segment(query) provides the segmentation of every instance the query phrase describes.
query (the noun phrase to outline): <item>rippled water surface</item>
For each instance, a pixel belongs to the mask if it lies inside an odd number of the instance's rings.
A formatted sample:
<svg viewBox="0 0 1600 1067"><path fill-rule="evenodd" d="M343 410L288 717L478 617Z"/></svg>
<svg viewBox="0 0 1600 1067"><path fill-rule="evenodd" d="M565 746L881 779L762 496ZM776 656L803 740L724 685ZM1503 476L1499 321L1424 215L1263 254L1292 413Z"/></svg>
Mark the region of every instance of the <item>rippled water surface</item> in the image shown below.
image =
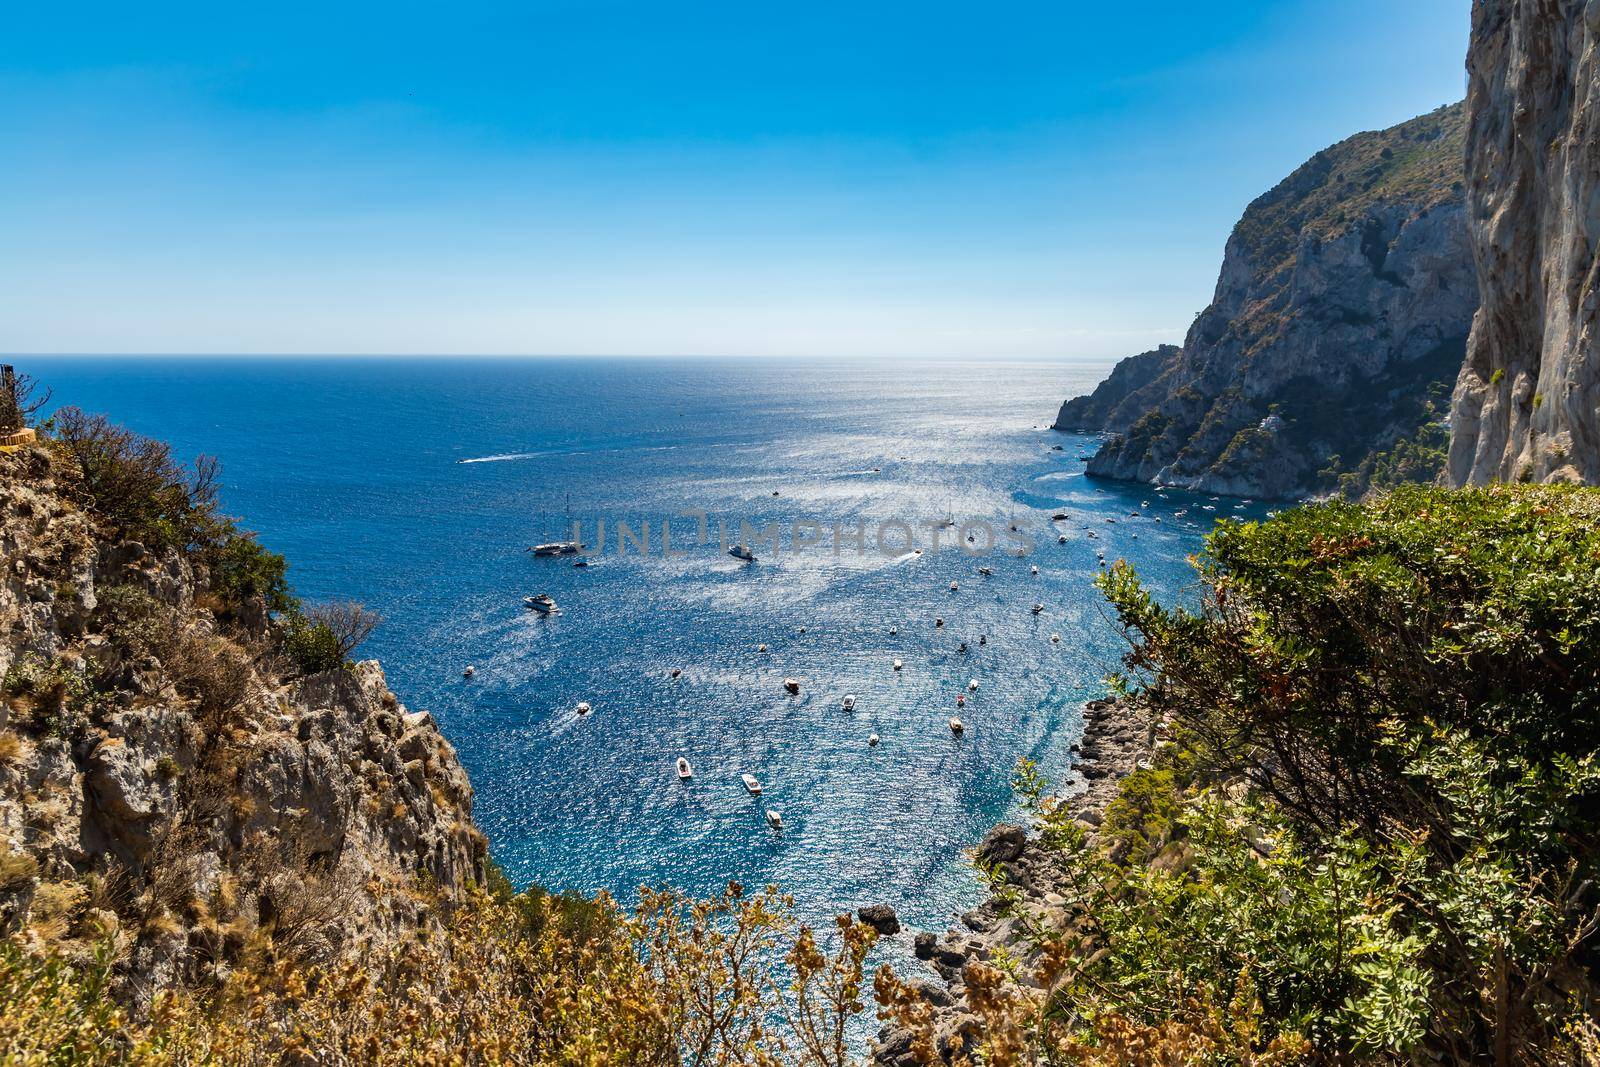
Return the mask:
<svg viewBox="0 0 1600 1067"><path fill-rule="evenodd" d="M291 561L293 583L305 598L358 597L388 618L363 654L379 656L404 703L435 712L477 786L477 816L512 879L630 895L641 882L712 893L727 879L783 882L812 916L876 901L893 903L910 926L936 928L979 896L960 854L1010 808L1010 770L1025 755L1064 779L1083 700L1100 694L1121 642L1091 584L1099 551L1131 559L1164 595L1185 596L1202 525L1235 511L1234 503L1090 483L1080 473L1088 441L1047 430L1063 397L1092 388L1103 366L726 361L352 361L54 360L27 365L55 386L56 396L224 461L226 506ZM661 520L694 510L733 523L867 523L868 552L756 547L760 562L747 566L696 540L695 519L674 520L672 560L660 553ZM879 521L923 522L948 510L960 521L1015 522L1038 543L1033 555L879 554L872 542ZM588 526L608 520L608 546L587 568L528 555L526 545L561 535L568 510ZM653 555L616 555L616 521L652 526ZM542 591L559 601L560 614L540 619L522 608L522 597ZM971 679L979 684L960 711L967 733L956 739L946 724ZM693 781L680 782L672 767L680 754L693 762ZM758 800L739 783L746 770L766 784ZM769 830L762 809L781 810L784 833Z"/></svg>

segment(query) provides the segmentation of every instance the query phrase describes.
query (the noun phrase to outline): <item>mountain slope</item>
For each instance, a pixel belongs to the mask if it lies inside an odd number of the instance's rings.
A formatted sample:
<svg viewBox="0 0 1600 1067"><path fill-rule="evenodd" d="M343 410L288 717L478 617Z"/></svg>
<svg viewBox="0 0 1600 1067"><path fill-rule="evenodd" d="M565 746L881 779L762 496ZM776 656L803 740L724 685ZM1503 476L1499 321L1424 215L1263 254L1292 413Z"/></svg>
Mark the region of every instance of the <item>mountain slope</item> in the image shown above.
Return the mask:
<svg viewBox="0 0 1600 1067"><path fill-rule="evenodd" d="M1455 378L1477 297L1474 266L1467 247L1461 174L1464 111L1456 104L1381 132L1360 134L1322 151L1249 207L1229 238L1213 302L1195 320L1180 350L1162 349L1126 360L1093 395L1066 404L1056 428L1116 432L1089 464L1089 474L1247 496L1302 497L1336 488L1341 474L1360 471L1374 456L1412 437L1434 419L1429 390Z"/></svg>

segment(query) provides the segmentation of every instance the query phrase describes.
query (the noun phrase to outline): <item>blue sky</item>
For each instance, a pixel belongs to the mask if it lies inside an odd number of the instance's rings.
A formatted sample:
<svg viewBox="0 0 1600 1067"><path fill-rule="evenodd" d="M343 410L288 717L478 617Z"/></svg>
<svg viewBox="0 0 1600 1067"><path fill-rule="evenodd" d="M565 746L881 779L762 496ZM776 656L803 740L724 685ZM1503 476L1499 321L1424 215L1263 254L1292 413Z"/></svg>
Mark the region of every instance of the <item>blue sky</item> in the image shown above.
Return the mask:
<svg viewBox="0 0 1600 1067"><path fill-rule="evenodd" d="M0 351L46 352L658 354L1105 358L1177 339L1210 296L1226 235L1244 206L1317 149L1359 130L1383 127L1462 97L1470 0L952 4L923 3L99 4L12 5L0 28Z"/></svg>

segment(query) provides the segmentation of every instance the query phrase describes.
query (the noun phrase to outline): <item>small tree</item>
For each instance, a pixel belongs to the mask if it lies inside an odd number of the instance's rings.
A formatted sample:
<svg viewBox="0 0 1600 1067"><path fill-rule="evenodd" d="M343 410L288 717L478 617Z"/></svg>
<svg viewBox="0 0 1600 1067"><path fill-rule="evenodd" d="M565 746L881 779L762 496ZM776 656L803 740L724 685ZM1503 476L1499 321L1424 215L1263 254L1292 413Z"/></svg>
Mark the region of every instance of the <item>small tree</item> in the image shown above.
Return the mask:
<svg viewBox="0 0 1600 1067"><path fill-rule="evenodd" d="M25 374L18 374L10 364L0 364L0 434L10 433L27 426L32 417L48 403L51 395L49 390L41 388L35 379Z"/></svg>
<svg viewBox="0 0 1600 1067"><path fill-rule="evenodd" d="M316 605L306 610L306 616L312 624L324 626L332 633L341 658L348 658L372 633L383 620L381 615L352 600L342 600Z"/></svg>

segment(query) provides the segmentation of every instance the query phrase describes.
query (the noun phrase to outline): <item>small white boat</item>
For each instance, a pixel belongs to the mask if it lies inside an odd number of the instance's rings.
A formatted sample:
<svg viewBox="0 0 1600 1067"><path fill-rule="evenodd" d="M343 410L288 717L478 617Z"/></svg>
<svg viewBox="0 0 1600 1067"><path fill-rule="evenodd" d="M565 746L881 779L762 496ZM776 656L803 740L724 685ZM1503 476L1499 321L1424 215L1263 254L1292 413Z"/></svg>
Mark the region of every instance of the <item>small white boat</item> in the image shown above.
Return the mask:
<svg viewBox="0 0 1600 1067"><path fill-rule="evenodd" d="M1032 565L1030 569L1030 574L1036 577L1039 573L1039 569L1036 565Z"/></svg>
<svg viewBox="0 0 1600 1067"><path fill-rule="evenodd" d="M875 733L869 734L868 743L869 747L876 747L880 741L879 735Z"/></svg>
<svg viewBox="0 0 1600 1067"><path fill-rule="evenodd" d="M949 721L949 726L952 733L958 735L964 733L964 723L957 717L951 717Z"/></svg>
<svg viewBox="0 0 1600 1067"><path fill-rule="evenodd" d="M681 677L682 673L681 668L674 668L671 673L671 678L677 679Z"/></svg>
<svg viewBox="0 0 1600 1067"><path fill-rule="evenodd" d="M781 831L783 826L781 813L776 810L768 809L765 813L766 820L771 828L776 831Z"/></svg>
<svg viewBox="0 0 1600 1067"><path fill-rule="evenodd" d="M944 619L941 617L935 617L935 628L942 628L944 625Z"/></svg>
<svg viewBox="0 0 1600 1067"><path fill-rule="evenodd" d="M584 717L589 715L592 711L592 706L587 702L580 702L576 705L575 712L580 717Z"/></svg>
<svg viewBox="0 0 1600 1067"><path fill-rule="evenodd" d="M533 596L525 597L524 602L525 607L542 615L548 615L554 613L558 607L556 601L547 594L540 594Z"/></svg>
<svg viewBox="0 0 1600 1067"><path fill-rule="evenodd" d="M677 776L682 780L690 780L693 776L693 771L689 762L686 758L679 756L676 761Z"/></svg>
<svg viewBox="0 0 1600 1067"><path fill-rule="evenodd" d="M844 696L842 703L843 710L848 711L854 710L856 702L856 697L852 694Z"/></svg>
<svg viewBox="0 0 1600 1067"><path fill-rule="evenodd" d="M742 544L738 544L728 550L728 555L745 562L754 562L756 559L751 549Z"/></svg>
<svg viewBox="0 0 1600 1067"><path fill-rule="evenodd" d="M1041 603L1035 603L1031 610L1032 614L1037 615L1043 612L1045 606Z"/></svg>
<svg viewBox="0 0 1600 1067"><path fill-rule="evenodd" d="M576 554L585 546L575 541L560 541L531 546L528 550L538 557L547 557Z"/></svg>
<svg viewBox="0 0 1600 1067"><path fill-rule="evenodd" d="M475 666L468 665L463 671L462 674L463 678L472 678L475 674Z"/></svg>
<svg viewBox="0 0 1600 1067"><path fill-rule="evenodd" d="M785 678L783 684L784 688L792 695L800 693L800 683L797 679L791 678Z"/></svg>
<svg viewBox="0 0 1600 1067"><path fill-rule="evenodd" d="M762 791L762 787L758 780L751 774L746 772L741 774L741 779L748 792L753 795L761 795Z"/></svg>
<svg viewBox="0 0 1600 1067"><path fill-rule="evenodd" d="M976 692L979 688L979 681L976 679L970 679L967 687L969 692Z"/></svg>
<svg viewBox="0 0 1600 1067"><path fill-rule="evenodd" d="M888 632L890 636L895 636L898 632L898 627L891 626Z"/></svg>
<svg viewBox="0 0 1600 1067"><path fill-rule="evenodd" d="M893 670L900 671L903 669L903 662L899 659L893 659Z"/></svg>
<svg viewBox="0 0 1600 1067"><path fill-rule="evenodd" d="M952 581L950 584L950 591L954 592L958 591L959 587L957 581Z"/></svg>
<svg viewBox="0 0 1600 1067"><path fill-rule="evenodd" d="M578 568L586 568L590 565L590 561L586 558L579 558L572 563L573 567Z"/></svg>
<svg viewBox="0 0 1600 1067"><path fill-rule="evenodd" d="M1065 534L1060 534L1062 535L1058 535L1058 544L1065 544L1069 541Z"/></svg>
<svg viewBox="0 0 1600 1067"><path fill-rule="evenodd" d="M767 652L767 647L765 643L759 644L757 649L758 653L763 653Z"/></svg>
<svg viewBox="0 0 1600 1067"><path fill-rule="evenodd" d="M1052 643L1060 643L1062 637L1057 633L1052 634L1050 639Z"/></svg>

